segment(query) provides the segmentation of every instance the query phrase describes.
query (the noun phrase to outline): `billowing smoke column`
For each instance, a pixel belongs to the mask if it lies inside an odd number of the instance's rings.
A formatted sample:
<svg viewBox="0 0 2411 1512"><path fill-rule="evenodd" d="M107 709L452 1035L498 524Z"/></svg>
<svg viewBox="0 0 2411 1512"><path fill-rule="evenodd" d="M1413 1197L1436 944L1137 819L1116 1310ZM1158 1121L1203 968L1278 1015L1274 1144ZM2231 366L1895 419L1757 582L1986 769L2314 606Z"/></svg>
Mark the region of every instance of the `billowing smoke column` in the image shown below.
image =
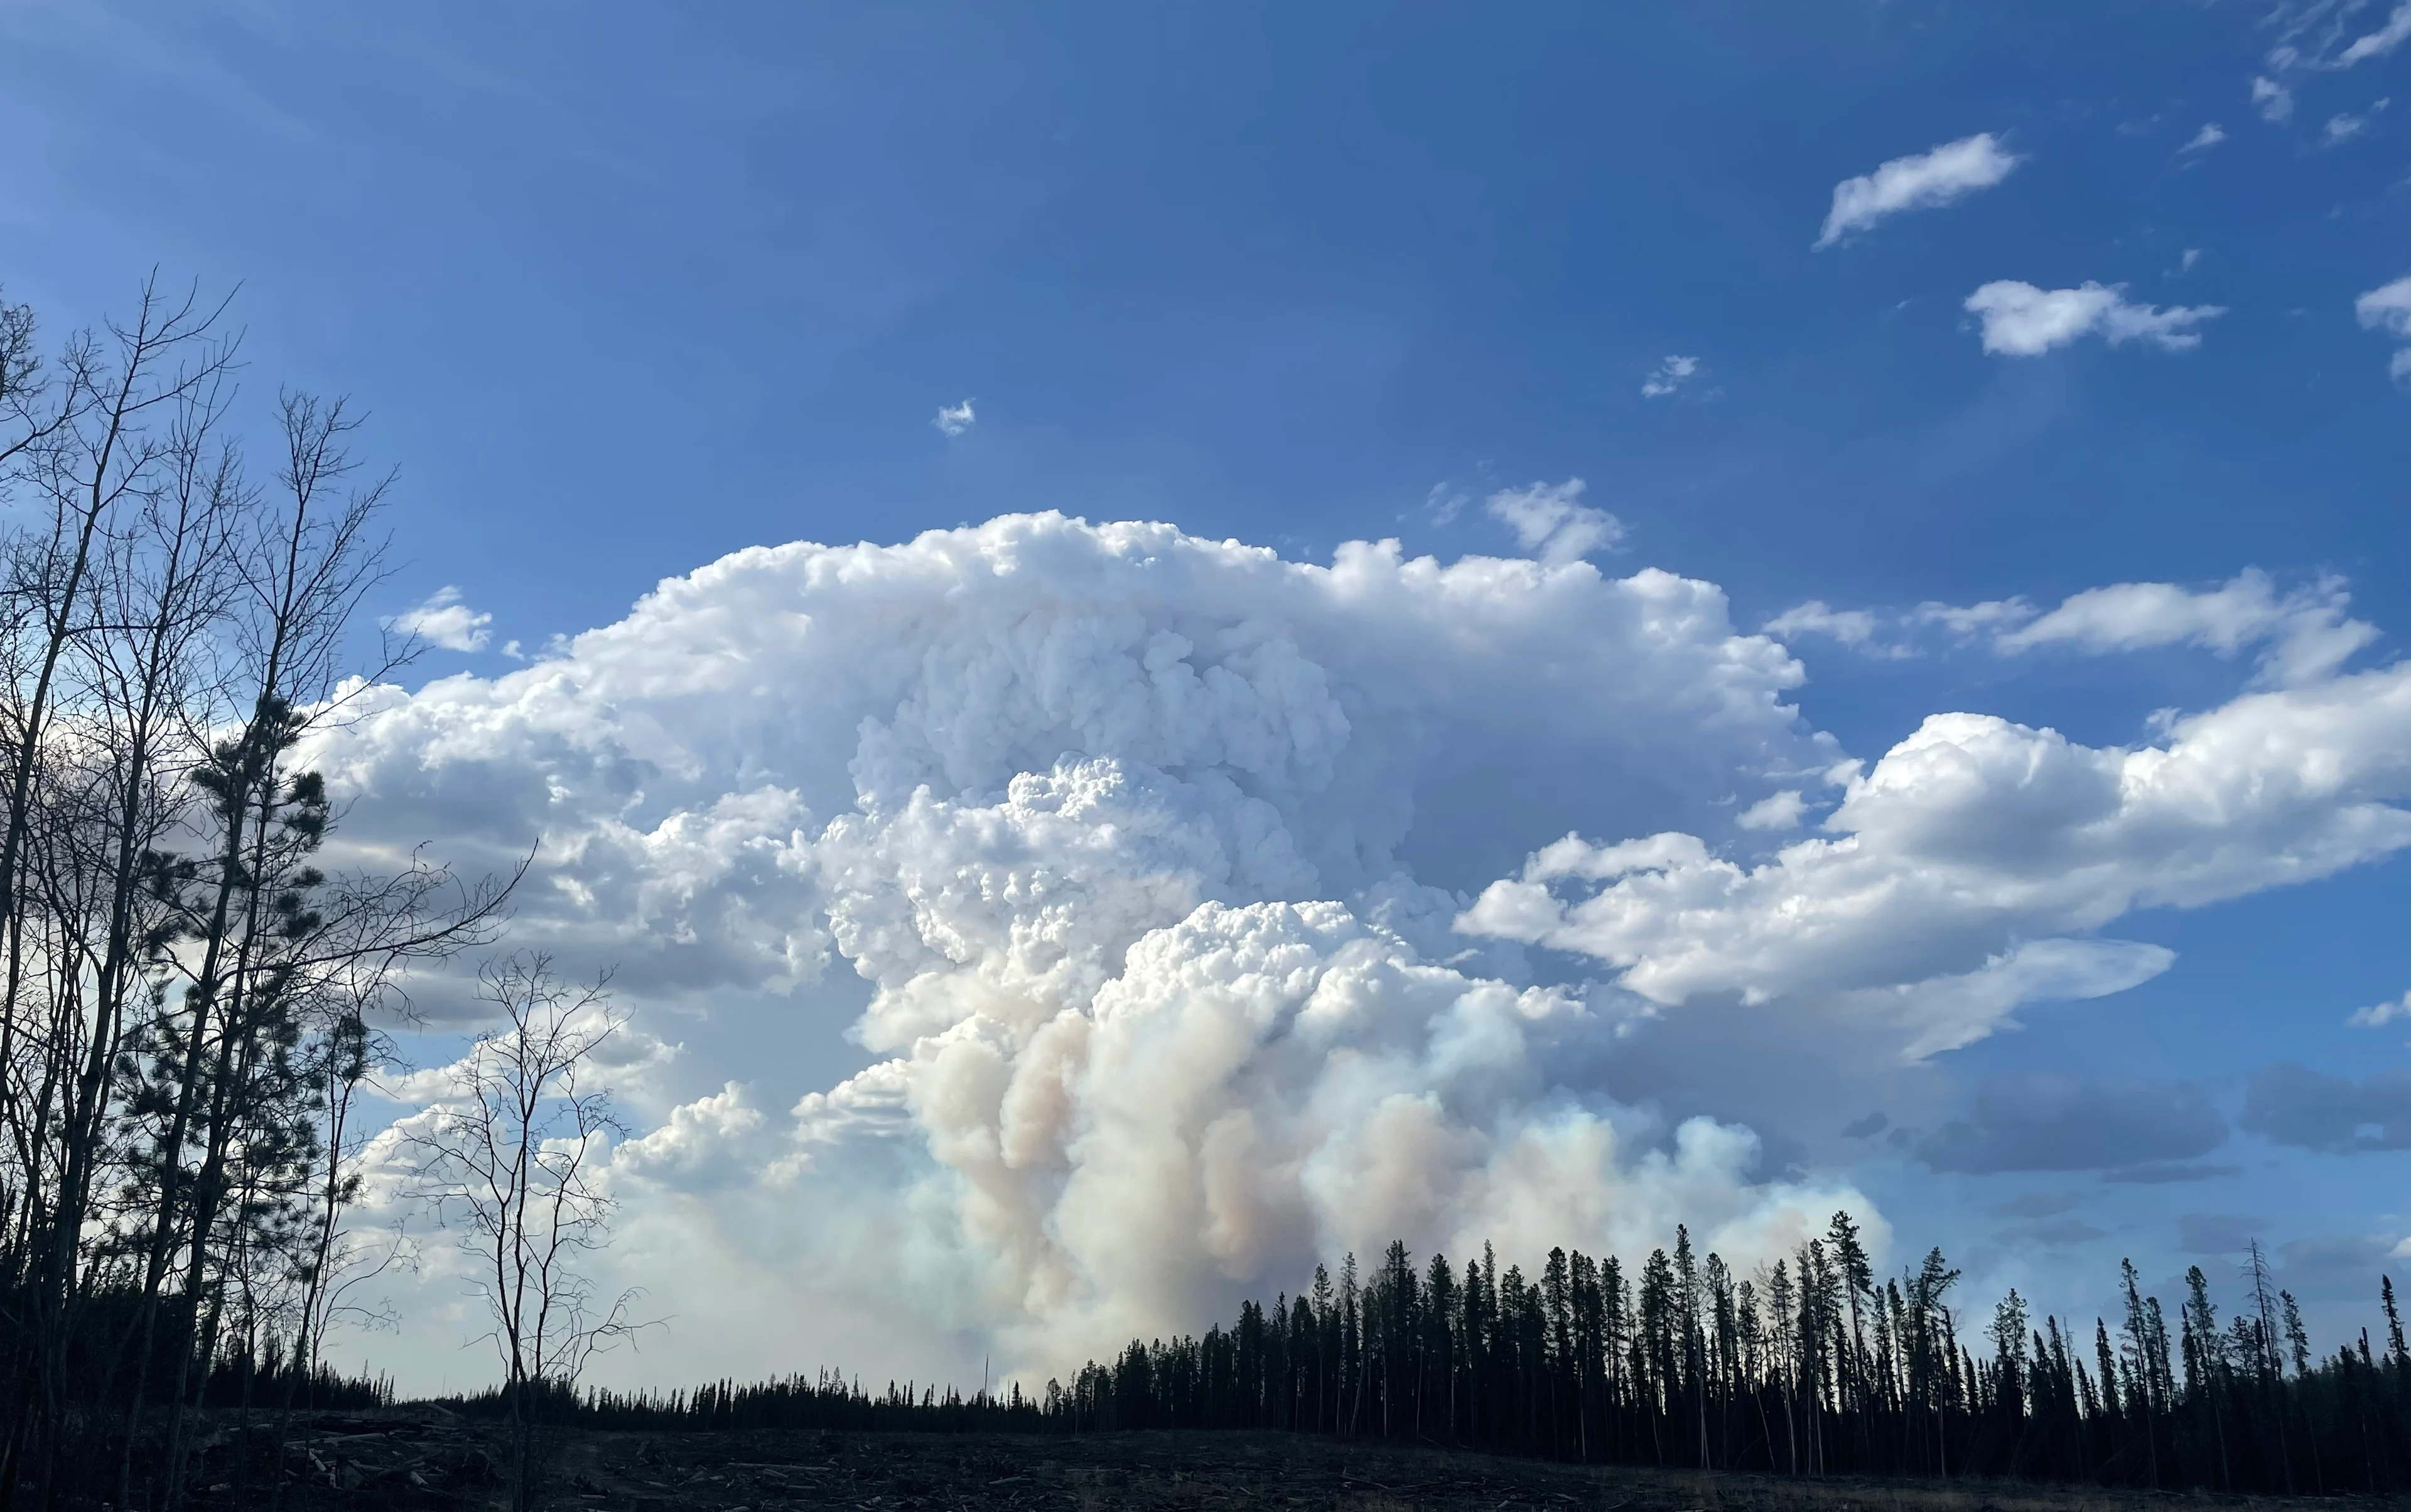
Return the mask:
<svg viewBox="0 0 2411 1512"><path fill-rule="evenodd" d="M1942 715L1868 771L1786 704L1801 668L1775 640L1736 632L1714 586L1649 569L1614 580L1583 560L1406 559L1394 543L1346 545L1326 568L1152 524L1099 525L1042 514L880 546L752 549L663 585L627 616L510 675L370 691L316 756L353 803L347 842L369 855L425 839L469 870L537 848L517 932L577 970L612 962L647 1035L720 1048L632 1061L636 1103L685 1079L618 1158L638 1279L661 1291L717 1271L693 1246L753 1244L756 1271L806 1264L741 1232L772 1213L829 1214L805 1285L923 1287L917 1304L1038 1369L1225 1314L1238 1294L1294 1284L1317 1261L1387 1242L1534 1260L1553 1242L1625 1253L1669 1241L1676 1222L1746 1269L1851 1208L1882 1243L1882 1220L1848 1186L1762 1178L1758 1138L1732 1122L1661 1123L1604 1093L1633 1025L1688 1002L1784 1006L1819 1035L1875 1033L1892 1064L1981 1036L2024 1000L2113 992L2167 967L2164 949L2078 937L2140 901L2195 902L2331 870L2404 844L2402 668L2258 695L2171 728L2168 747L2097 753L1997 719ZM748 1037L848 1000L869 1067L772 1114L796 1086ZM1835 792L1826 839L1775 835ZM829 1240L829 1228L917 1237L886 1249ZM440 1019L452 1000L432 981L417 996Z"/></svg>
<svg viewBox="0 0 2411 1512"><path fill-rule="evenodd" d="M1642 1123L1573 1079L1629 1009L1595 985L1536 985L1520 947L1461 937L1451 925L1471 895L1433 887L1401 858L1429 828L1419 870L1471 885L1576 822L1658 825L1702 802L1837 759L1780 699L1799 670L1780 646L1733 631L1715 588L1655 571L1615 581L1583 562L1405 560L1393 545L1350 545L1325 568L1158 525L1103 525L1039 515L883 547L750 550L660 588L621 624L582 636L527 671L386 694L325 755L354 804L356 844L434 834L456 853L541 845L518 932L577 963L615 960L652 1034L675 1032L661 1007L765 981L826 995L825 960L852 968L875 990L854 1032L883 1061L803 1102L784 1127L744 1106L742 1088L682 1108L622 1154L630 1172L667 1182L736 1159L750 1182L789 1182L801 1204L865 1142L912 1140L933 1160L980 1295L968 1313L1034 1362L1112 1347L1132 1334L1199 1326L1255 1284L1291 1284L1318 1260L1402 1239L1424 1250L1654 1244L1678 1221L1755 1254L1857 1196L1752 1183L1753 1137L1701 1120L1632 1151Z"/></svg>

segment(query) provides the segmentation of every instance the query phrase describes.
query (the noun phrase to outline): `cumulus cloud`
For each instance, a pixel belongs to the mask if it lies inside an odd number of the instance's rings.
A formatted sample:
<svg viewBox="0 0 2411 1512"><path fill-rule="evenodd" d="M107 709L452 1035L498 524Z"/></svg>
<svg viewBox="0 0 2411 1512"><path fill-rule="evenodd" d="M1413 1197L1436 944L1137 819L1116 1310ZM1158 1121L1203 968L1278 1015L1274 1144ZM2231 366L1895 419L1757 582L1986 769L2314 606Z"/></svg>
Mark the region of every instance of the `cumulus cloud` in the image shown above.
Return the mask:
<svg viewBox="0 0 2411 1512"><path fill-rule="evenodd" d="M1754 1005L1790 1000L1900 1023L1909 1059L1955 1047L1990 1033L2020 1001L2105 996L2163 971L2172 958L2158 947L2082 938L2140 906L2194 906L2374 860L2411 844L2411 663L2295 688L2249 694L2212 712L2173 721L2162 744L2097 748L1991 715L1937 713L1848 785L1821 838L1801 840L1755 867L1720 858L1688 833L1601 844L1572 835L1532 855L1520 874L1491 885L1459 922L1469 932L1579 953L1612 966L1622 988L1665 1008L1728 993Z"/></svg>
<svg viewBox="0 0 2411 1512"><path fill-rule="evenodd" d="M1835 186L1830 210L1815 245L1819 250L1899 213L1940 207L2002 182L2024 158L2003 149L1993 133L1980 133L1917 154L1886 161L1869 174L1847 179Z"/></svg>
<svg viewBox="0 0 2411 1512"><path fill-rule="evenodd" d="M1626 532L1615 516L1579 503L1586 486L1578 477L1557 484L1535 483L1525 489L1497 492L1484 502L1486 511L1511 527L1522 548L1550 565L1563 564L1616 545Z"/></svg>
<svg viewBox="0 0 2411 1512"><path fill-rule="evenodd" d="M2287 87L2266 77L2256 77L2251 81L2250 95L2251 103L2264 120L2273 124L2283 122L2290 116L2294 104L2292 94Z"/></svg>
<svg viewBox="0 0 2411 1512"><path fill-rule="evenodd" d="M2185 350L2199 345L2201 335L2191 328L2226 313L2222 306L2173 306L2164 309L2126 300L2122 288L2089 282L2073 288L2047 290L2023 281L2000 280L1981 285L1965 302L1964 308L1980 318L1982 350L1992 354L2020 357L2036 356L2096 333L2113 345L2138 340L2166 350Z"/></svg>
<svg viewBox="0 0 2411 1512"><path fill-rule="evenodd" d="M1670 355L1663 360L1659 366L1645 377L1641 387L1641 392L1644 398L1659 398L1673 395L1700 372L1700 359L1695 356L1681 356Z"/></svg>
<svg viewBox="0 0 2411 1512"><path fill-rule="evenodd" d="M2366 60L2390 53L2411 37L2411 0L2403 0L2378 28L2355 39L2337 56L2336 66L2349 67Z"/></svg>
<svg viewBox="0 0 2411 1512"><path fill-rule="evenodd" d="M421 603L380 622L382 627L402 636L414 638L439 648L458 652L475 652L484 649L490 640L492 614L474 610L462 602L459 588L447 585L437 590Z"/></svg>
<svg viewBox="0 0 2411 1512"><path fill-rule="evenodd" d="M930 423L944 435L950 437L959 436L972 428L976 420L972 399L967 398L956 404L942 406Z"/></svg>
<svg viewBox="0 0 2411 1512"><path fill-rule="evenodd" d="M1738 815L1735 821L1739 828L1750 830L1784 830L1798 828L1805 808L1804 795L1796 788L1775 793L1752 804Z"/></svg>
<svg viewBox="0 0 2411 1512"><path fill-rule="evenodd" d="M2356 317L2364 329L2380 331L2405 342L2411 343L2411 273L2359 296L2355 303ZM2411 344L2396 351L2389 365L2389 374L2398 380L2411 380Z"/></svg>
<svg viewBox="0 0 2411 1512"><path fill-rule="evenodd" d="M2180 149L2181 153L2190 154L2205 151L2226 140L2227 133L2216 122L2204 124L2194 136Z"/></svg>
<svg viewBox="0 0 2411 1512"><path fill-rule="evenodd" d="M1978 1174L2021 1171L2100 1170L2197 1157L2217 1147L2227 1137L2227 1122L2199 1085L2056 1073L2024 1073L1988 1078L1980 1087L1969 1117L1944 1124L1916 1145L1916 1157L1934 1169Z"/></svg>
<svg viewBox="0 0 2411 1512"><path fill-rule="evenodd" d="M1638 1112L1606 1096L1585 1068L1615 1022L1580 986L1537 986L1519 951L1454 935L1456 902L1399 859L1423 832L1517 827L1515 786L1557 793L1577 777L1614 824L1714 800L1771 771L1827 768L1840 754L1782 700L1800 670L1776 643L1737 631L1715 588L1650 569L1612 580L1573 554L1611 531L1571 484L1511 494L1501 509L1542 559L1409 560L1394 543L1347 545L1326 567L1162 527L1021 517L887 547L752 550L661 586L626 618L505 676L358 693L358 718L313 753L352 808L344 844L373 853L432 835L458 865L537 849L517 930L571 964L617 960L619 988L711 1083L685 1091L656 1075L643 1123L614 1162L631 1216L613 1263L709 1278L808 1318L737 1225L695 1221L698 1193L788 1239L828 1286L893 1284L898 1260L824 1253L780 1212L844 1212L837 1230L885 1233L914 1258L936 1329L971 1329L1038 1366L1215 1316L1243 1289L1283 1284L1351 1247L1655 1243L1680 1220L1740 1262L1807 1235L1838 1205L1881 1218L1844 1183L1767 1181L1758 1137L1734 1123ZM783 1091L760 1038L795 1004L845 1004L869 1068ZM738 1072L700 1047L734 1003L760 1016ZM714 1301L664 1297L683 1317ZM441 983L413 989L442 1011Z"/></svg>
<svg viewBox="0 0 2411 1512"><path fill-rule="evenodd" d="M893 545L755 548L661 584L626 616L503 674L354 691L355 720L315 735L310 756L350 807L335 861L374 863L423 840L465 871L536 853L514 929L577 975L608 962L651 1046L624 1088L636 1127L610 1167L627 1216L608 1261L694 1331L647 1345L651 1368L774 1371L854 1347L928 1372L992 1343L1011 1369L1044 1372L1131 1337L1194 1328L1353 1247L1647 1250L1680 1223L1745 1269L1853 1211L1880 1237L1882 1215L1846 1182L1802 1167L1784 1134L1632 1077L1632 1050L1704 1033L1723 1085L1759 1044L1781 1042L1784 1079L1870 1043L1910 1061L1989 1034L2026 1002L2103 996L2167 969L2166 949L2091 936L2131 906L2199 903L2331 872L2410 844L2411 672L2389 668L2258 693L2169 726L2158 744L2106 749L1974 713L1941 715L1865 768L1790 705L1803 670L1776 640L1738 628L1716 586L1649 568L1615 579L1580 556L1612 533L1571 482L1493 500L1532 558L1410 558L1394 542L1344 544L1325 565L1160 526L1016 516ZM1842 798L1820 832L1745 867L1708 849L1740 792L1770 821L1815 785ZM411 990L439 1021L470 1011L431 978ZM1727 1009L1800 1032L1726 1036Z"/></svg>
<svg viewBox="0 0 2411 1512"><path fill-rule="evenodd" d="M2346 1153L2411 1149L2411 1067L2382 1070L2360 1081L2329 1076L2290 1062L2264 1067L2250 1083L2241 1126L2277 1144L2330 1153Z"/></svg>

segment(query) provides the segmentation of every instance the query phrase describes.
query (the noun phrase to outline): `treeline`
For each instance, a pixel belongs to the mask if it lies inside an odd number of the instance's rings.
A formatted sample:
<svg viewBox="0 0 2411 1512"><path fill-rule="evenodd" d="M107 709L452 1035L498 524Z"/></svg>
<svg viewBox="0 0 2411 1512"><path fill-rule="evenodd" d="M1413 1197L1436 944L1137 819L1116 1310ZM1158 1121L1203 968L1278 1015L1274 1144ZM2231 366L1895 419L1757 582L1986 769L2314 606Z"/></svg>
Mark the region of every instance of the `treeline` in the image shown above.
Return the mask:
<svg viewBox="0 0 2411 1512"><path fill-rule="evenodd" d="M316 859L340 814L296 752L313 729L341 714L345 671L383 672L409 648L387 642L355 664L355 609L382 575L377 521L385 484L354 470L345 406L290 393L264 411L265 462L247 459L234 418L238 350L221 307L152 287L124 322L45 345L31 310L0 301L0 1507L94 1498L123 1506L176 1505L197 1406L361 1399L320 1367L321 1340L347 1307L346 1284L381 1263L386 1250L348 1233L355 1097L378 1050L371 1012L392 998L397 971L485 939L504 887L462 888L439 868L406 860L393 874L330 875Z"/></svg>
<svg viewBox="0 0 2411 1512"><path fill-rule="evenodd" d="M563 1409L594 1426L714 1429L797 1428L1031 1431L1253 1429L1432 1443L1579 1461L1797 1475L1964 1475L2297 1493L2398 1490L2411 1485L2411 1372L2390 1280L2381 1283L2382 1334L2315 1358L2293 1297L2274 1285L2257 1245L2243 1271L2243 1298L2224 1320L2202 1270L2191 1269L2174 1320L2125 1264L2120 1317L2085 1329L2054 1317L2035 1318L2015 1290L1974 1319L1952 1304L1958 1274L1936 1249L1899 1277L1877 1278L1852 1220L1837 1212L1825 1235L1749 1278L1693 1250L1686 1230L1628 1277L1619 1260L1553 1250L1535 1277L1485 1253L1458 1271L1441 1255L1418 1268L1399 1243L1366 1276L1350 1256L1336 1281L1321 1267L1303 1295L1244 1304L1235 1322L1194 1337L1139 1343L1036 1393L963 1394L913 1383L869 1389L832 1374L659 1396L590 1392Z"/></svg>

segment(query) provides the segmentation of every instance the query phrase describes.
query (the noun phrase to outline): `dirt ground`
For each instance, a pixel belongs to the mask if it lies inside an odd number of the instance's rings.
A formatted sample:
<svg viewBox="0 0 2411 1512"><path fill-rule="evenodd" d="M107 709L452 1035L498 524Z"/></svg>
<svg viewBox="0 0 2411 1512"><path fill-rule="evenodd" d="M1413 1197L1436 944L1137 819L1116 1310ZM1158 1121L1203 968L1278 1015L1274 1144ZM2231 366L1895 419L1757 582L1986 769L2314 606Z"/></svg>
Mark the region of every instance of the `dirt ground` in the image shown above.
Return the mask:
<svg viewBox="0 0 2411 1512"><path fill-rule="evenodd" d="M873 1512L991 1508L1021 1512L1326 1508L1361 1512L2141 1512L2175 1506L2335 1509L2340 1503L2038 1488L2014 1484L1821 1480L1562 1465L1429 1448L1372 1446L1267 1433L1135 1433L1054 1437L767 1431L741 1433L578 1433L563 1447L550 1506L612 1512L766 1512L834 1506ZM292 1509L499 1508L507 1505L493 1475L500 1438L474 1425L403 1413L300 1433L287 1448L279 1495L255 1478L197 1486L200 1506Z"/></svg>

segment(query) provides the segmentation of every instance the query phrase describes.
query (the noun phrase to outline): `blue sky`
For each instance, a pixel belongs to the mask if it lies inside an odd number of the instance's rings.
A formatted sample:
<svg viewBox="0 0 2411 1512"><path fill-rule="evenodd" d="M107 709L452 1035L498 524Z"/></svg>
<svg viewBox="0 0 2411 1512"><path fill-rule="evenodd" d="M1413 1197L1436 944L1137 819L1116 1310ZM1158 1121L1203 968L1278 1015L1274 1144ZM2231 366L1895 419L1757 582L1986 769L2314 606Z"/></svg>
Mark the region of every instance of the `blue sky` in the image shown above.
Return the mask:
<svg viewBox="0 0 2411 1512"><path fill-rule="evenodd" d="M240 295L253 380L348 392L374 415L370 448L402 471L392 613L446 585L491 622L483 650L432 654L423 675L502 678L552 638L611 624L657 581L750 545L885 542L1022 510L1156 521L1326 564L1340 542L1390 536L1440 559L1524 550L1484 498L1571 477L1626 532L1601 571L1659 567L1721 586L1744 632L1805 601L1886 613L2153 581L2206 589L2257 567L2284 594L2337 577L2378 637L2351 666L2393 665L2411 624L2411 392L2388 375L2399 341L2354 302L2411 272L2411 45L2345 51L2388 24L2389 6L1868 4L1606 6L829 7L76 7L17 1L0 22L0 286L61 325L119 307L148 267ZM2114 997L2044 1005L1929 1066L1939 1117L1964 1114L1986 1077L2046 1073L2195 1083L2228 1120L2272 1061L2354 1078L2404 1064L2402 1028L2354 1029L2345 1016L2411 989L2410 865L2397 853L2303 886L2126 916L2115 934L2176 950L2174 968ZM2160 1184L2102 1183L2095 1170L1962 1174L1767 1115L1761 1133L1878 1201L1907 1250L1937 1239L2070 1307L2093 1308L2119 1252L2173 1275L2211 1218L2244 1214L2272 1244L2322 1244L2353 1286L2410 1227L2401 1149L2338 1156L2234 1134L2206 1159L2233 1172ZM1935 712L1968 709L2108 747L2149 742L2154 710L2209 711L2246 690L2254 661L2182 645L2098 656L1933 645L1891 657L1807 633L1787 639L1808 678L1790 697L1847 753L1872 762ZM2059 291L2097 282L2141 307L2218 307L2185 350L2088 336L2028 358L1987 352L1968 297L1997 279ZM1814 249L1838 183L1981 132L2018 160L2000 182ZM1506 854L1608 822L1575 786L1498 797ZM866 1062L827 1022L723 1013L697 1045L796 1035L803 1061L845 1074ZM1498 858L1425 848L1423 879L1478 893ZM1696 364L1667 394L1643 389L1673 356ZM948 436L931 417L968 398L974 423Z"/></svg>

